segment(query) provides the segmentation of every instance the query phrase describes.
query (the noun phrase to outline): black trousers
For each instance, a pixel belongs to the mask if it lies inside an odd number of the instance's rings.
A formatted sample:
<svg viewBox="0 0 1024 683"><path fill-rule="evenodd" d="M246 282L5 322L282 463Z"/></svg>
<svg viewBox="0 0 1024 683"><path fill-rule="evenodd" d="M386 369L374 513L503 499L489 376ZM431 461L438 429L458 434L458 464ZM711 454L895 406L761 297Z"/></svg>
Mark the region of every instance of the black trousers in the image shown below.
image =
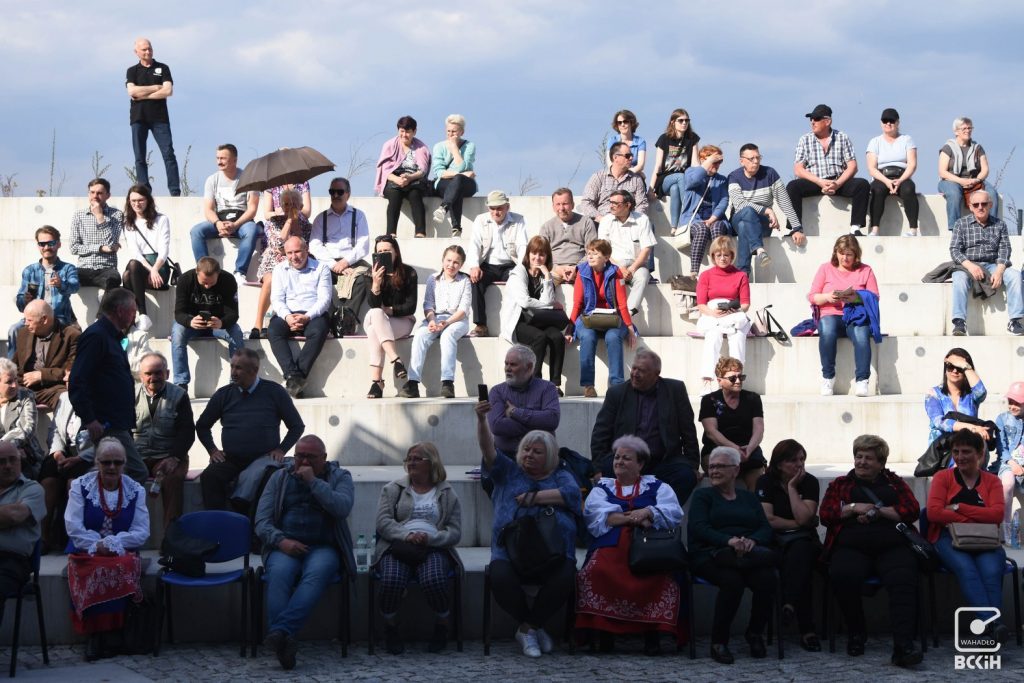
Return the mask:
<svg viewBox="0 0 1024 683"><path fill-rule="evenodd" d="M257 456L247 457L225 454L225 460L219 463L211 462L200 476L201 491L204 509L211 510L232 510L229 501L228 493L231 483L237 479L240 473L244 470L254 461Z"/></svg>
<svg viewBox="0 0 1024 683"><path fill-rule="evenodd" d="M408 198L416 234L425 235L426 224L425 220L424 187L422 182L416 182L403 188L386 184L382 194L388 202L386 215L387 219L386 232L392 235L396 234L403 200Z"/></svg>
<svg viewBox="0 0 1024 683"><path fill-rule="evenodd" d="M775 570L767 567L762 568L744 569L721 567L712 560L708 560L693 567L694 574L718 586L712 625L711 643L724 645L728 644L732 622L740 606L744 589L749 587L752 592L751 612L746 633L763 634L771 614L773 598L776 588Z"/></svg>
<svg viewBox="0 0 1024 683"><path fill-rule="evenodd" d="M107 290L121 286L122 281L121 277L116 268L98 269L85 268L79 267L78 272L80 286L85 287L95 287Z"/></svg>
<svg viewBox="0 0 1024 683"><path fill-rule="evenodd" d="M524 582L515 571L508 560L493 560L490 565L492 589L495 600L501 608L513 617L518 624L526 623L533 627L542 628L553 615L568 601L573 588L575 561L566 557L564 563L548 577L540 587L532 606L528 604L523 588L524 584L531 585L533 582Z"/></svg>
<svg viewBox="0 0 1024 683"><path fill-rule="evenodd" d="M863 582L869 576L878 575L886 589L889 601L889 615L895 644L902 645L913 642L916 631L918 568L916 557L905 543L894 544L879 544L875 547L863 546L855 548L847 545L835 545L830 560L829 572L836 598L846 620L850 634L866 635L866 626L862 600Z"/></svg>
<svg viewBox="0 0 1024 683"><path fill-rule="evenodd" d="M146 300L145 293L146 289L152 289L158 291L150 285L149 278L149 270L142 263L134 259L128 262L123 278L124 287L133 292L139 313L146 314ZM169 286L165 280L165 285L158 290L160 291L167 290Z"/></svg>
<svg viewBox="0 0 1024 683"><path fill-rule="evenodd" d="M306 340L297 353L292 349L290 340L291 332L286 322L275 314L268 325L268 336L273 354L286 379L296 374L304 378L308 377L313 364L320 353L329 333L329 322L327 314L311 319L302 332Z"/></svg>
<svg viewBox="0 0 1024 683"><path fill-rule="evenodd" d="M3 551L0 555L0 606L5 596L16 594L28 579L31 573L31 566L29 558ZM2 607L0 607L0 614L2 614Z"/></svg>
<svg viewBox="0 0 1024 683"><path fill-rule="evenodd" d="M908 179L900 184L897 194L903 201L909 227L914 229L918 228L919 210L919 203L916 191L916 187L912 180ZM879 226L884 211L886 200L890 195L888 188L880 181L873 179L870 185L870 226Z"/></svg>
<svg viewBox="0 0 1024 683"><path fill-rule="evenodd" d="M820 544L811 539L800 539L789 542L781 548L782 563L781 572L783 603L791 605L795 608L800 634L815 632L812 603L813 595L813 573L814 565L820 552Z"/></svg>
<svg viewBox="0 0 1024 683"><path fill-rule="evenodd" d="M532 349L537 358L534 375L538 378L542 377L542 364L546 354L548 354L550 381L557 386L561 386L562 374L566 345L562 329L554 327L537 327L521 319L515 329L515 335L518 340Z"/></svg>
<svg viewBox="0 0 1024 683"><path fill-rule="evenodd" d="M452 229L461 229L461 223L464 198L473 196L477 191L477 185L475 179L459 174L452 177L439 180L436 186L436 193L442 197L441 205L449 210Z"/></svg>
<svg viewBox="0 0 1024 683"><path fill-rule="evenodd" d="M850 226L866 226L866 221L869 196L869 185L867 181L861 178L852 177L848 180L837 190L836 195L852 199L852 206ZM786 189L797 216L802 221L802 201L804 197L818 196L822 194L820 186L808 180L797 178L787 184Z"/></svg>
<svg viewBox="0 0 1024 683"><path fill-rule="evenodd" d="M485 303L485 293L487 288L497 281L505 281L516 264L512 263L499 265L482 262L479 266L482 272L481 278L472 286L472 300L474 324L481 325L487 325L487 315Z"/></svg>

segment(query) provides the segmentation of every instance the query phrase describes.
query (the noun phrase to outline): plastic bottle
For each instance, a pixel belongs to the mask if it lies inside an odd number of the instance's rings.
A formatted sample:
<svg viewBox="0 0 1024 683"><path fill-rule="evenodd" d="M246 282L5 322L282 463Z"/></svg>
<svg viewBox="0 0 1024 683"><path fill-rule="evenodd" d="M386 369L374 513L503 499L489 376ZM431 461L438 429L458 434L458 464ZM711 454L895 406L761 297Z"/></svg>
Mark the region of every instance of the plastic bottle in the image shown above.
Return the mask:
<svg viewBox="0 0 1024 683"><path fill-rule="evenodd" d="M1019 509L1012 515L1011 534L1011 547L1015 549L1020 549L1021 545L1020 534L1020 524L1021 510Z"/></svg>
<svg viewBox="0 0 1024 683"><path fill-rule="evenodd" d="M355 550L355 560L358 573L364 573L368 572L369 566L369 548L365 534L360 534L357 540Z"/></svg>
<svg viewBox="0 0 1024 683"><path fill-rule="evenodd" d="M150 484L149 491L149 496L154 497L159 496L162 488L162 482L165 475L164 471L160 470L156 475Z"/></svg>

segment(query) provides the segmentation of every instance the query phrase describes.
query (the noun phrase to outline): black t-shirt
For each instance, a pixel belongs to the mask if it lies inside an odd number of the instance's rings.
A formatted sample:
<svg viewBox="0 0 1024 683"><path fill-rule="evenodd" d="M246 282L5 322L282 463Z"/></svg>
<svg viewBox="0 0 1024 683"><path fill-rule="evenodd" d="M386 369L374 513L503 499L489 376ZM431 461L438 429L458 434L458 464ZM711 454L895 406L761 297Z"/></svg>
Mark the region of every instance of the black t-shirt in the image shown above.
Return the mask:
<svg viewBox="0 0 1024 683"><path fill-rule="evenodd" d="M660 135L654 146L663 151L663 167L659 171L659 175L666 175L685 171L690 165L693 149L700 140L699 136L687 133L680 139L674 139L665 134Z"/></svg>
<svg viewBox="0 0 1024 683"><path fill-rule="evenodd" d="M724 398L723 391L720 389L702 397L698 420L709 418L716 418L718 431L735 444L742 446L749 443L753 430L753 418L763 417L763 410L760 396L752 391L740 390L739 402L735 410L727 405ZM702 458L717 446L705 433L702 437Z"/></svg>
<svg viewBox="0 0 1024 683"><path fill-rule="evenodd" d="M767 503L773 505L773 515L784 519L795 520L787 492L775 477L767 474L759 478L756 487L757 496L762 503ZM812 474L806 474L798 485L797 490L801 500L811 500L818 503L820 489L818 480Z"/></svg>
<svg viewBox="0 0 1024 683"><path fill-rule="evenodd" d="M165 64L153 60L151 66L145 67L140 62L128 68L126 75L126 83L140 86L155 85L161 85L165 82L173 81L169 67ZM130 109L130 123L169 123L169 117L166 98L155 100L131 100Z"/></svg>

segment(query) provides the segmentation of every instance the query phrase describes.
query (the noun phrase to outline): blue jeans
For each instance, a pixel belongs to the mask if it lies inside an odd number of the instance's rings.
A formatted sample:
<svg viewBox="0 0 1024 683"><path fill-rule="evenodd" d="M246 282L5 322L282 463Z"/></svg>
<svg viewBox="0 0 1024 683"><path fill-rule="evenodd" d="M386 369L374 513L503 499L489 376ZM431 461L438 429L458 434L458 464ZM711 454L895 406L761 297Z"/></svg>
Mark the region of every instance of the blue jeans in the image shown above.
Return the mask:
<svg viewBox="0 0 1024 683"><path fill-rule="evenodd" d="M819 352L823 378L830 379L835 378L835 364L837 349L837 341L839 336L845 336L853 342L854 350L856 381L868 380L870 376L871 348L870 343L870 327L865 325L844 325L842 315L827 315L820 318L818 326L819 342Z"/></svg>
<svg viewBox="0 0 1024 683"><path fill-rule="evenodd" d="M1003 284L1006 294L1008 316L1010 320L1024 317L1024 301L1022 301L1021 275L1019 270L1012 268L1007 268L1003 274ZM953 294L952 315L953 319L967 320L967 300L970 288L970 274L957 269L952 275L953 287ZM991 275L998 266L994 263L975 263Z"/></svg>
<svg viewBox="0 0 1024 683"><path fill-rule="evenodd" d="M662 182L662 189L664 194L670 196L670 202L669 221L672 228L679 227L681 220L683 195L685 191L684 186L684 173L679 172L666 176Z"/></svg>
<svg viewBox="0 0 1024 683"><path fill-rule="evenodd" d="M621 384L624 380L623 344L628 335L627 329L624 323L614 330L599 331L590 329L584 326L582 314L576 321L575 336L580 340L580 386L594 386L595 364L597 340L603 337L605 341L609 371L609 385Z"/></svg>
<svg viewBox="0 0 1024 683"><path fill-rule="evenodd" d="M963 188L959 184L943 179L938 182L938 191L945 197L948 229L951 231L955 222L962 216L963 198ZM989 182L983 181L984 188L990 195L992 202L990 213L991 219L996 219L998 210L998 194Z"/></svg>
<svg viewBox="0 0 1024 683"><path fill-rule="evenodd" d="M133 149L135 158L135 166L137 182L151 188L149 181L147 159L147 135L151 132L160 150L164 161L168 189L171 196L180 196L181 192L178 166L173 147L170 124L166 122L147 123L143 121L131 124Z"/></svg>
<svg viewBox="0 0 1024 683"><path fill-rule="evenodd" d="M244 346L242 331L237 323L233 324L228 330L221 329L211 330L197 330L174 321L172 328L172 347L171 351L173 370L173 384L189 384L191 379L187 357L187 342L196 337L212 337L228 342L228 359Z"/></svg>
<svg viewBox="0 0 1024 683"><path fill-rule="evenodd" d="M331 546L314 546L304 557L294 557L279 551L272 551L267 560L267 597L268 631L280 631L292 636L300 630L309 614L319 601L325 589L337 576L340 565L339 553Z"/></svg>
<svg viewBox="0 0 1024 683"><path fill-rule="evenodd" d="M763 238L770 235L769 220L766 215L759 215L753 208L745 207L733 214L731 221L733 228L738 236L737 254L735 264L737 268L743 271L749 276L751 275L750 263L752 254L758 249L763 247Z"/></svg>
<svg viewBox="0 0 1024 683"><path fill-rule="evenodd" d="M238 252L234 272L246 274L248 270L250 261L255 251L261 233L255 222L249 221L239 227L231 239L239 239ZM206 240L219 238L215 224L209 221L203 221L192 228L190 234L193 254L196 261L203 257L208 255Z"/></svg>
<svg viewBox="0 0 1024 683"><path fill-rule="evenodd" d="M971 553L961 551L953 547L950 532L944 528L934 546L944 565L955 575L967 606L974 607L991 607L1000 608L1002 603L1002 587L1006 556L1002 548L988 551Z"/></svg>

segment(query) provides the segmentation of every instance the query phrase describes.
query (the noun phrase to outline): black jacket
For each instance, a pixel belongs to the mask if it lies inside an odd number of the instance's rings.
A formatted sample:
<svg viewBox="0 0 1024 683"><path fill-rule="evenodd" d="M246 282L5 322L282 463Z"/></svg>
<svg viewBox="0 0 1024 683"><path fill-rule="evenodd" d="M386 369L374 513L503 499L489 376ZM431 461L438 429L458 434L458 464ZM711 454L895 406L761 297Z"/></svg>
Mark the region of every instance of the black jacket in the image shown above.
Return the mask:
<svg viewBox="0 0 1024 683"><path fill-rule="evenodd" d="M221 270L215 285L209 289L203 288L198 282L195 268L182 274L176 285L176 297L174 313L175 321L187 328L191 326L191 321L202 310L208 310L215 317L220 318L225 331L238 322L238 306L237 283L231 273Z"/></svg>

